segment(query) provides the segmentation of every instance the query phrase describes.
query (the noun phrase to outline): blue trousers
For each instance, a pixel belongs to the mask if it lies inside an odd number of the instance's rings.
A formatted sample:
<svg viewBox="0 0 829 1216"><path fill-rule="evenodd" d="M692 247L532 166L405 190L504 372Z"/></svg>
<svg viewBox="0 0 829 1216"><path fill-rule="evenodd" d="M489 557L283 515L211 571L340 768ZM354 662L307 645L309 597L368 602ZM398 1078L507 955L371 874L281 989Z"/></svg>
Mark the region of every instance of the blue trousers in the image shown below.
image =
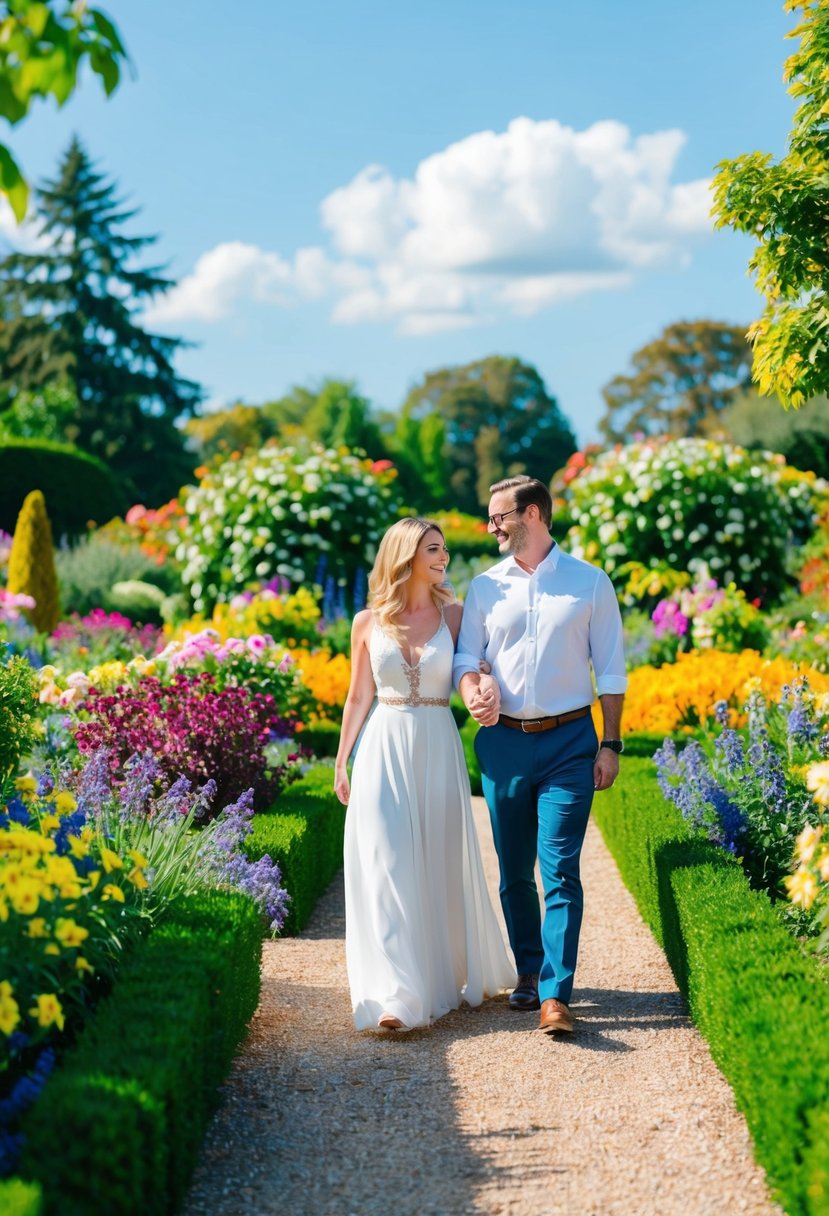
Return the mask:
<svg viewBox="0 0 829 1216"><path fill-rule="evenodd" d="M494 841L500 864L500 898L518 974L539 973L539 999L557 998L570 1003L583 910L583 893L580 878L580 855L594 794L593 766L599 742L590 715L546 732L528 734L500 725L480 729L475 737L475 748L481 768L483 791L490 812ZM544 917L542 921L534 874L536 855L543 881Z"/></svg>

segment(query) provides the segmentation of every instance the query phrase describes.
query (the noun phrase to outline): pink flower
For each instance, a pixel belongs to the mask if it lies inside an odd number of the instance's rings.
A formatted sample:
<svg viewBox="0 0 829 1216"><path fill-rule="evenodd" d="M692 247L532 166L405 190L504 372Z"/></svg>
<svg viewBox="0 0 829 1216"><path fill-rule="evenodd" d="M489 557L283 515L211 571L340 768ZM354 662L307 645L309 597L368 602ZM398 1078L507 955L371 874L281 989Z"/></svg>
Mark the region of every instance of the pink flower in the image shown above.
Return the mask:
<svg viewBox="0 0 829 1216"><path fill-rule="evenodd" d="M294 660L290 654L286 653L283 657L278 666L278 671L282 673L288 673L294 664Z"/></svg>

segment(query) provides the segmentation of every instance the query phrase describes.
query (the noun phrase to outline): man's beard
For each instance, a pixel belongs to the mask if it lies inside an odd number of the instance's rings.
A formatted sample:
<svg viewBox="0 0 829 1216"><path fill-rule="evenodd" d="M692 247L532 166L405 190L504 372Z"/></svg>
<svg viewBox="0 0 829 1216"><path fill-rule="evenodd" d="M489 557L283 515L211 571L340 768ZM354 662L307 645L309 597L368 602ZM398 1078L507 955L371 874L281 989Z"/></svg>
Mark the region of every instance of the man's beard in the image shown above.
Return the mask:
<svg viewBox="0 0 829 1216"><path fill-rule="evenodd" d="M507 536L507 540L499 547L503 553L515 556L519 556L521 552L526 549L529 539L529 531L526 525L521 522L517 522L513 527L511 532Z"/></svg>

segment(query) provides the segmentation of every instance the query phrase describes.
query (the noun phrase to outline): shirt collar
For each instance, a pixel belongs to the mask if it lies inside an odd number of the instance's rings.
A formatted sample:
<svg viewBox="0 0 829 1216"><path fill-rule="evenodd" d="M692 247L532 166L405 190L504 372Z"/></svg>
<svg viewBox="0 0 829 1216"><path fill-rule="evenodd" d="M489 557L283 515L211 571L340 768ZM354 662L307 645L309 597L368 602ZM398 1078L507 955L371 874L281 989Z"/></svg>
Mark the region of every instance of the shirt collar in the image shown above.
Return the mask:
<svg viewBox="0 0 829 1216"><path fill-rule="evenodd" d="M552 572L556 570L559 561L560 549L556 542L553 540L551 549L545 557L536 568L536 572L543 569ZM515 571L519 572L527 577L532 577L518 563L514 555L511 554L506 557L506 569L510 572Z"/></svg>

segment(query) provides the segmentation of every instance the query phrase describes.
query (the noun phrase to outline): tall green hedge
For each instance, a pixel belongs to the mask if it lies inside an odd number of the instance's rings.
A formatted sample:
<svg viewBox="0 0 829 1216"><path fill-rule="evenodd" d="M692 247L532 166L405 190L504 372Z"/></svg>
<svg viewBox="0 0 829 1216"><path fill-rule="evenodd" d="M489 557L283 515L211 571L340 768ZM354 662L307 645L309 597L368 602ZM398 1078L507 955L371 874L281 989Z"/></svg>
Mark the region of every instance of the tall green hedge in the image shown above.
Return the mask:
<svg viewBox="0 0 829 1216"><path fill-rule="evenodd" d="M120 488L105 464L96 458L69 445L45 441L14 439L0 442L0 528L11 533L24 500L32 490L42 490L56 541L63 536L74 537L85 532L90 519L100 525L121 513L128 505Z"/></svg>
<svg viewBox="0 0 829 1216"><path fill-rule="evenodd" d="M284 885L291 898L283 934L298 934L307 922L318 899L342 864L342 853L345 810L333 793L333 767L320 766L310 770L303 778L285 789L270 812L254 816L252 835L246 843L246 852L253 861L267 853L280 866Z"/></svg>
<svg viewBox="0 0 829 1216"><path fill-rule="evenodd" d="M181 900L122 966L113 990L86 1026L77 1043L48 1080L43 1093L24 1122L25 1147L20 1172L24 1179L40 1183L44 1197L43 1216L140 1216L175 1212L185 1194L220 1084L258 1002L262 924L258 910L246 896L228 892L213 892Z"/></svg>
<svg viewBox="0 0 829 1216"><path fill-rule="evenodd" d="M709 1044L713 1057L732 1086L755 1143L757 1156L788 1216L829 1216L829 985L826 974L784 927L765 894L751 889L737 861L690 830L675 807L664 800L656 782L654 765L649 760L625 757L617 785L594 801L594 815L641 912L665 951L697 1025Z"/></svg>

